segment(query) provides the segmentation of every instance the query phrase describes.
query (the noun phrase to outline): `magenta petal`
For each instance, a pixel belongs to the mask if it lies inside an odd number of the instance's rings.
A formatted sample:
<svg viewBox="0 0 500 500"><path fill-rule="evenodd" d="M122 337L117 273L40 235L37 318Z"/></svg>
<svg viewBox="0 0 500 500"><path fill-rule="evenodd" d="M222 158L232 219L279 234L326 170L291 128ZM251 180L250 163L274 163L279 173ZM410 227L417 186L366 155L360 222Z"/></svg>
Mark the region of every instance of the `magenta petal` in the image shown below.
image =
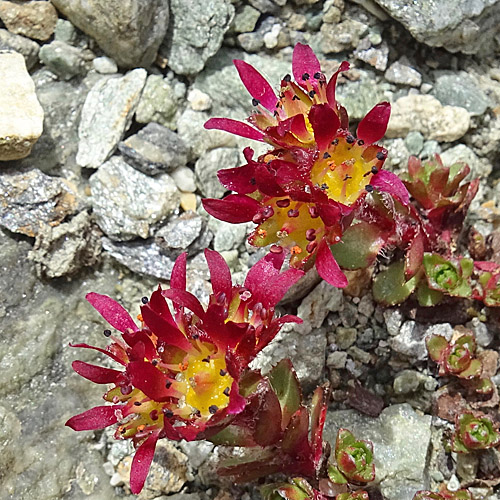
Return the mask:
<svg viewBox="0 0 500 500"><path fill-rule="evenodd" d="M409 194L403 183L397 175L386 170L381 170L371 178L370 184L381 191L386 192L396 197L405 205L409 205Z"/></svg>
<svg viewBox="0 0 500 500"><path fill-rule="evenodd" d="M255 181L255 167L251 163L240 167L226 169L222 169L217 172L217 176L221 184L227 189L242 194L248 194L253 192L256 190Z"/></svg>
<svg viewBox="0 0 500 500"><path fill-rule="evenodd" d="M332 108L327 104L319 104L311 107L308 117L313 128L316 142L320 151L326 150L335 137L340 125L340 119Z"/></svg>
<svg viewBox="0 0 500 500"><path fill-rule="evenodd" d="M241 223L251 221L260 208L260 203L256 200L245 195L230 194L221 200L215 199L203 199L202 202L205 209L212 216L220 220L233 223Z"/></svg>
<svg viewBox="0 0 500 500"><path fill-rule="evenodd" d="M325 224L325 225L330 227L338 225L342 220L344 214L342 208L341 204L333 200L329 200L329 203L325 203L317 204L316 206L319 215Z"/></svg>
<svg viewBox="0 0 500 500"><path fill-rule="evenodd" d="M179 307L184 307L188 309L194 313L197 317L203 320L205 312L201 304L197 298L191 293L184 290L174 289L171 289L163 291L163 295L171 300L175 304Z"/></svg>
<svg viewBox="0 0 500 500"><path fill-rule="evenodd" d="M192 345L178 328L170 324L167 320L152 309L149 305L141 306L141 312L144 321L148 328L161 340L168 344L179 348L185 351L189 351L192 349Z"/></svg>
<svg viewBox="0 0 500 500"><path fill-rule="evenodd" d="M300 317L293 315L287 314L276 319L276 322L280 325L287 323L295 323L299 324L303 323L303 321Z"/></svg>
<svg viewBox="0 0 500 500"><path fill-rule="evenodd" d="M264 107L273 112L275 111L275 107L278 99L269 83L267 81L253 66L241 60L232 60L244 85L251 96L259 101Z"/></svg>
<svg viewBox="0 0 500 500"><path fill-rule="evenodd" d="M130 488L133 494L139 494L143 487L148 474L154 456L156 444L158 440L159 432L154 432L148 436L148 437L139 447L136 452L131 465L130 480Z"/></svg>
<svg viewBox="0 0 500 500"><path fill-rule="evenodd" d="M82 361L77 360L72 363L73 370L81 376L93 382L98 384L102 384L115 383L118 377L122 375L121 371L116 370L90 364Z"/></svg>
<svg viewBox="0 0 500 500"><path fill-rule="evenodd" d="M367 144L371 144L380 140L384 135L387 129L391 111L391 105L387 102L382 102L373 107L361 121L358 126L357 131L357 137L362 140Z"/></svg>
<svg viewBox="0 0 500 500"><path fill-rule="evenodd" d="M272 279L278 274L284 261L285 256L284 252L278 253L269 252L267 255L262 258L255 264L252 267L248 272L244 284L244 286L250 290L253 294L258 292L262 287L267 288L267 280Z"/></svg>
<svg viewBox="0 0 500 500"><path fill-rule="evenodd" d="M71 347L80 348L84 348L96 350L108 356L114 360L115 361L123 365L127 364L123 361L123 360L119 358L113 353L104 349L93 346L91 346L85 343L81 343L79 344L70 344Z"/></svg>
<svg viewBox="0 0 500 500"><path fill-rule="evenodd" d="M229 301L231 297L232 281L230 269L222 256L217 252L209 249L205 249L205 256L208 265L213 292L217 297L220 294L225 294L226 300Z"/></svg>
<svg viewBox="0 0 500 500"><path fill-rule="evenodd" d="M78 415L74 416L67 421L65 425L76 431L92 430L103 429L118 422L119 418L116 416L119 414L119 410L123 409L123 405L114 405L112 406L101 406L92 408Z"/></svg>
<svg viewBox="0 0 500 500"><path fill-rule="evenodd" d="M338 77L340 73L349 70L350 66L347 61L343 61L338 69L332 76L327 85L326 92L327 100L330 106L334 109L336 109L336 86Z"/></svg>
<svg viewBox="0 0 500 500"><path fill-rule="evenodd" d="M291 286L295 284L305 273L300 270L291 268L272 279L269 284L266 296L267 306L275 306L284 296Z"/></svg>
<svg viewBox="0 0 500 500"><path fill-rule="evenodd" d="M158 285L158 289L153 292L149 301L149 306L157 313L167 321L173 326L175 326L174 320L168 305L165 299L162 294L162 289L160 285Z"/></svg>
<svg viewBox="0 0 500 500"><path fill-rule="evenodd" d="M204 125L204 129L216 129L225 131L236 135L255 140L263 141L263 133L260 131L243 122L227 118L210 118Z"/></svg>
<svg viewBox="0 0 500 500"><path fill-rule="evenodd" d="M163 372L148 362L144 361L132 361L127 366L127 373L129 374L132 385L139 389L148 397L155 401L159 402L164 401L171 397L176 395L177 391L172 388L167 389L166 386L168 381L172 381Z"/></svg>
<svg viewBox="0 0 500 500"><path fill-rule="evenodd" d="M312 83L317 81L316 80L313 75L321 71L320 64L312 49L307 45L301 43L297 43L294 49L292 59L292 68L295 81L301 86L305 86L305 80L303 80L303 75L307 73L309 76L308 80Z"/></svg>
<svg viewBox="0 0 500 500"><path fill-rule="evenodd" d="M329 246L325 240L323 239L320 244L318 250L315 263L318 273L321 277L323 279L330 284L338 288L343 288L348 285L348 281L345 275L341 270L338 264L332 254Z"/></svg>
<svg viewBox="0 0 500 500"><path fill-rule="evenodd" d="M129 314L119 303L107 296L92 292L86 295L87 300L111 326L123 333L130 329L137 332L138 328Z"/></svg>
<svg viewBox="0 0 500 500"><path fill-rule="evenodd" d="M233 381L230 393L228 406L227 407L227 414L233 415L241 413L246 406L246 402L245 398L240 395L238 385L235 380Z"/></svg>
<svg viewBox="0 0 500 500"><path fill-rule="evenodd" d="M171 288L174 288L184 290L186 289L186 272L187 252L183 252L176 260L173 267L171 275L170 284Z"/></svg>

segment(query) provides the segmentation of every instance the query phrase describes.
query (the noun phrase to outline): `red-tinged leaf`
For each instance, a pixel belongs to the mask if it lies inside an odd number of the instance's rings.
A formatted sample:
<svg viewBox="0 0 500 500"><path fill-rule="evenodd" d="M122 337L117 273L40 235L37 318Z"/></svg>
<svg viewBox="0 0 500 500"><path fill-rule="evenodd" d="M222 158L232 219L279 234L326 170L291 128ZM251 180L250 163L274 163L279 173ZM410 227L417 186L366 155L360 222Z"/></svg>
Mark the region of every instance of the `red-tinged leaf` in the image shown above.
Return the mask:
<svg viewBox="0 0 500 500"><path fill-rule="evenodd" d="M92 408L78 415L74 416L67 421L65 425L76 431L93 430L103 429L118 422L120 413L123 407L122 405L115 405L111 406L101 406Z"/></svg>
<svg viewBox="0 0 500 500"><path fill-rule="evenodd" d="M310 439L313 455L314 464L316 468L320 465L323 449L323 430L325 423L329 397L330 393L322 387L318 387L314 392L311 404L311 439Z"/></svg>
<svg viewBox="0 0 500 500"><path fill-rule="evenodd" d="M287 427L291 417L300 407L302 396L300 385L294 369L289 359L284 359L277 364L268 374L269 381L280 402L282 415L281 424L283 430Z"/></svg>
<svg viewBox="0 0 500 500"><path fill-rule="evenodd" d="M409 194L405 186L398 176L395 174L386 170L381 170L371 178L370 184L381 191L386 192L398 198L401 203L405 206L409 204Z"/></svg>
<svg viewBox="0 0 500 500"><path fill-rule="evenodd" d="M351 65L347 61L343 61L340 65L338 69L332 76L327 85L326 92L327 99L329 104L333 109L337 109L336 102L336 96L335 98L337 80L340 73L343 72L348 71Z"/></svg>
<svg viewBox="0 0 500 500"><path fill-rule="evenodd" d="M285 431L281 446L283 451L289 454L306 454L310 449L308 441L309 421L309 416L306 407L300 407L295 414L292 415L289 423Z"/></svg>
<svg viewBox="0 0 500 500"><path fill-rule="evenodd" d="M426 346L430 357L433 361L438 363L442 361L443 354L446 350L448 346L448 342L444 336L438 335L432 335L426 339Z"/></svg>
<svg viewBox="0 0 500 500"><path fill-rule="evenodd" d="M230 269L222 256L217 252L209 249L205 249L205 256L208 265L213 292L215 295L224 294L227 301L229 301L231 297L232 281Z"/></svg>
<svg viewBox="0 0 500 500"><path fill-rule="evenodd" d="M265 379L261 381L261 385L264 385L262 396L260 402L260 406L255 424L254 438L257 444L261 446L269 446L275 443L281 438L282 432L281 421L282 419L280 403L275 392L271 390L269 383Z"/></svg>
<svg viewBox="0 0 500 500"><path fill-rule="evenodd" d="M367 144L371 144L377 142L384 136L387 129L391 111L391 105L387 102L383 102L378 104L368 112L366 116L360 122L357 129L357 137L362 140Z"/></svg>
<svg viewBox="0 0 500 500"><path fill-rule="evenodd" d="M335 137L340 126L340 119L333 109L327 104L319 104L311 107L308 117L312 126L314 133L314 137L320 151L325 151L328 147Z"/></svg>
<svg viewBox="0 0 500 500"><path fill-rule="evenodd" d="M215 218L228 222L235 223L242 223L251 221L261 207L260 203L254 199L244 195L231 194L221 200L217 199L203 199L202 203L206 211Z"/></svg>
<svg viewBox="0 0 500 500"><path fill-rule="evenodd" d="M294 49L292 59L292 69L295 81L304 88L306 87L306 81L313 83L317 82L313 75L316 73L321 72L320 64L312 49L307 45L301 43L297 43ZM307 79L302 78L305 74L309 75Z"/></svg>
<svg viewBox="0 0 500 500"><path fill-rule="evenodd" d="M72 362L72 367L74 371L83 377L95 383L100 384L116 383L118 377L122 376L123 372L116 370L90 364L82 361L77 360Z"/></svg>
<svg viewBox="0 0 500 500"><path fill-rule="evenodd" d="M333 256L329 247L325 240L322 240L319 246L316 258L316 268L320 277L333 286L339 288L343 288L348 285L348 281L345 275L341 270L338 264Z"/></svg>
<svg viewBox="0 0 500 500"><path fill-rule="evenodd" d="M414 156L410 156L408 160L408 172L411 179L414 179L418 177L418 175L422 168L422 164L420 160L416 157Z"/></svg>
<svg viewBox="0 0 500 500"><path fill-rule="evenodd" d="M205 129L216 129L221 130L243 137L259 141L263 141L263 133L260 131L243 122L227 118L210 118L204 125Z"/></svg>
<svg viewBox="0 0 500 500"><path fill-rule="evenodd" d="M179 348L187 352L191 351L194 347L179 329L171 324L163 317L156 312L147 304L141 307L141 312L144 321L147 326L160 340L164 341L167 345L171 345Z"/></svg>
<svg viewBox="0 0 500 500"><path fill-rule="evenodd" d="M173 267L171 275L170 284L171 288L186 290L186 270L187 256L187 252L183 252L176 260ZM163 290L162 293L163 296Z"/></svg>
<svg viewBox="0 0 500 500"><path fill-rule="evenodd" d="M143 487L148 474L154 456L156 444L159 436L159 432L154 432L148 436L148 437L139 447L136 451L131 465L130 480L130 487L133 494L139 494Z"/></svg>
<svg viewBox="0 0 500 500"><path fill-rule="evenodd" d="M126 365L125 359L121 359L113 353L107 350L98 347L87 345L89 344L84 343L80 343L78 344L70 344L69 343L70 347L81 348L85 348L95 350L100 352L108 356L114 360L122 365Z"/></svg>
<svg viewBox="0 0 500 500"><path fill-rule="evenodd" d="M255 167L253 164L248 164L243 166L233 168L218 170L217 176L221 184L226 188L232 191L234 191L240 194L250 194L256 190Z"/></svg>
<svg viewBox="0 0 500 500"><path fill-rule="evenodd" d="M236 381L233 381L230 392L229 401L227 408L227 413L230 415L235 415L240 413L244 410L246 403L246 399L242 396L239 393L238 385Z"/></svg>
<svg viewBox="0 0 500 500"><path fill-rule="evenodd" d="M130 376L131 382L134 386L143 392L147 396L153 400L159 402L164 401L173 396L180 396L178 392L173 388L173 384L169 389L166 388L167 382L171 382L171 379L165 375L162 371L157 368L150 363L145 361L133 361L127 365L127 372Z"/></svg>
<svg viewBox="0 0 500 500"><path fill-rule="evenodd" d="M138 328L128 312L117 302L108 296L99 294L94 292L92 292L85 295L87 300L111 326L123 333L128 329L132 329L134 331L138 330Z"/></svg>
<svg viewBox="0 0 500 500"><path fill-rule="evenodd" d="M422 233L419 230L416 235L410 243L408 250L405 256L405 278L409 279L415 275L419 271L421 267L423 262L424 250L424 238Z"/></svg>
<svg viewBox="0 0 500 500"><path fill-rule="evenodd" d="M235 66L243 83L247 90L253 98L258 100L262 105L270 111L274 113L276 104L278 99L271 86L263 76L251 65L241 60L232 60Z"/></svg>
<svg viewBox="0 0 500 500"><path fill-rule="evenodd" d="M500 267L497 263L490 261L475 261L474 263L474 267L479 270L482 271L489 272L493 272L500 271Z"/></svg>
<svg viewBox="0 0 500 500"><path fill-rule="evenodd" d="M205 316L205 312L201 304L197 298L191 293L184 290L177 289L173 289L166 290L162 292L164 296L172 300L173 303L180 307L184 307L188 309L194 313L199 319L203 320Z"/></svg>

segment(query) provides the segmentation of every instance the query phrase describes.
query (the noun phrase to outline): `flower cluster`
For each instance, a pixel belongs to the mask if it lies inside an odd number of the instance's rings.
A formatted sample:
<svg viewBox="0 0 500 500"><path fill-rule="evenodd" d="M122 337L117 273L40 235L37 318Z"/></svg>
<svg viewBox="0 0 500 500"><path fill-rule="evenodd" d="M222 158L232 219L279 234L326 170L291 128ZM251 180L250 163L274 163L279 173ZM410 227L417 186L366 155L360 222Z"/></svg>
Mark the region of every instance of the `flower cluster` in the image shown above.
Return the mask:
<svg viewBox="0 0 500 500"><path fill-rule="evenodd" d="M223 186L235 192L222 200L208 199L202 201L208 213L219 219L234 223L252 221L258 225L248 240L251 244L260 247L272 245L271 251L278 252L285 250L290 253L290 267L307 270L315 264L320 276L334 286L343 287L348 284L329 248L340 242L343 234L355 218L362 220L370 201L369 194L377 191L390 194L405 206L409 200L408 191L397 176L382 169L388 151L374 143L382 138L386 130L390 114L390 105L386 102L376 105L359 124L356 137L350 133L347 112L336 100L335 89L339 73L349 70L349 64L345 61L328 81L321 71L320 64L309 46L298 43L295 48L292 62L294 82L289 74L283 77L278 94L257 70L242 60L233 61L243 82L252 97L257 111L248 119L250 124L224 118L211 118L204 126L209 129L221 129L238 135L270 144L273 149L254 160L251 148L245 148L246 165L236 168L219 170L218 176Z"/></svg>
<svg viewBox="0 0 500 500"><path fill-rule="evenodd" d="M137 449L132 465L131 490L136 493L142 489L159 438L192 440L206 438L226 427L246 407L244 375L250 362L274 337L285 322L301 322L296 316L274 317L274 307L289 289L304 273L293 269L280 273L284 255L268 254L249 271L243 286L232 286L229 268L218 252L205 250L213 289L208 306L205 310L196 297L186 290L186 253L178 257L173 270L169 290L158 289L148 298L143 298L138 326L122 306L109 297L95 293L87 294L87 300L121 336L113 335L109 329L104 332L113 342L105 349L78 343L75 347L91 348L100 351L122 366L123 370L110 369L75 360L73 367L76 372L95 383L112 385L103 398L112 405L96 407L70 419L66 424L76 430L101 429L119 422L115 438L132 439ZM166 298L174 304L171 312Z"/></svg>

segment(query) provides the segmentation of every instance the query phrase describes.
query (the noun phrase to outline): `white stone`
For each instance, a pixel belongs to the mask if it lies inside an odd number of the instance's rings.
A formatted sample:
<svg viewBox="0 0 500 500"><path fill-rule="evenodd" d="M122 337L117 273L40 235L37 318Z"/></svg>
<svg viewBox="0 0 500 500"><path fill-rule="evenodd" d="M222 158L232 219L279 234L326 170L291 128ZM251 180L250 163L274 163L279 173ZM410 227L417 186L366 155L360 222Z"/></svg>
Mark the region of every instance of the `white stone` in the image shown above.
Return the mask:
<svg viewBox="0 0 500 500"><path fill-rule="evenodd" d="M211 97L207 94L196 88L192 88L189 92L187 99L190 104L191 108L195 111L204 111L209 110L212 106L212 101Z"/></svg>
<svg viewBox="0 0 500 500"><path fill-rule="evenodd" d="M440 142L452 142L462 137L470 127L470 115L464 108L453 106L443 106L437 99L430 95L412 94L400 98L393 104L391 115L386 135L389 138L404 137L411 131L418 131L427 139L436 140Z"/></svg>
<svg viewBox="0 0 500 500"><path fill-rule="evenodd" d="M21 159L29 155L33 146L42 134L44 113L35 93L35 86L26 68L25 59L21 54L11 51L0 51L0 161L5 161Z"/></svg>
<svg viewBox="0 0 500 500"><path fill-rule="evenodd" d="M104 74L112 74L117 73L118 69L116 62L112 59L103 55L102 57L98 57L93 60L93 66L95 70L99 73Z"/></svg>
<svg viewBox="0 0 500 500"><path fill-rule="evenodd" d="M179 190L185 192L194 193L196 190L195 175L193 171L189 168L185 166L182 166L172 171L171 176Z"/></svg>

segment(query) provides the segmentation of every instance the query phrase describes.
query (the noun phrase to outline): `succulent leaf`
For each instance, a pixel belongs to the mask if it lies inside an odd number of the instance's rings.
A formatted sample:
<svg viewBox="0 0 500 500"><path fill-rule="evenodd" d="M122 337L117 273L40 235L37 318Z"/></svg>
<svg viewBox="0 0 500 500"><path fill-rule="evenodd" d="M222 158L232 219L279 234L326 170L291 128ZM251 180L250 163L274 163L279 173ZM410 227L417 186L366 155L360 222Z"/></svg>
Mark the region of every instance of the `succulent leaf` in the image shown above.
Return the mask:
<svg viewBox="0 0 500 500"><path fill-rule="evenodd" d="M420 279L419 275L413 276L410 280L406 280L405 275L405 263L402 261L391 263L386 270L378 273L373 282L373 295L376 301L387 306L399 304L408 298L415 289Z"/></svg>

